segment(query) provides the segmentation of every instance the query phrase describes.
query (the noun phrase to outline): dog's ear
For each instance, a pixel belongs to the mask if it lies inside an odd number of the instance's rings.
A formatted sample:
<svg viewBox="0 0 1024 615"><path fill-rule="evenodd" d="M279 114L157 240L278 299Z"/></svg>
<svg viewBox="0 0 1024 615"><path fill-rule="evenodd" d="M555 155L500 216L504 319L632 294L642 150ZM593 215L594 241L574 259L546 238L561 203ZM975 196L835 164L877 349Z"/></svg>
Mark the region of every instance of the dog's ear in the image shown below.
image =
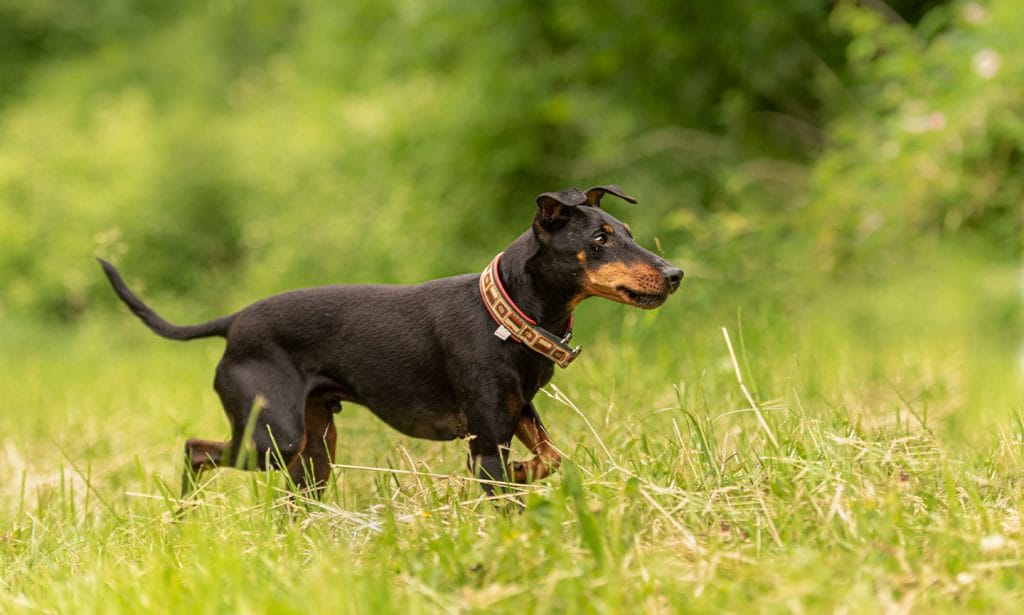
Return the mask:
<svg viewBox="0 0 1024 615"><path fill-rule="evenodd" d="M557 192L546 192L539 195L536 200L538 207L534 222L535 230L550 233L564 225L568 220L568 212L569 208L587 204L587 198L578 188L571 188Z"/></svg>
<svg viewBox="0 0 1024 615"><path fill-rule="evenodd" d="M620 187L616 184L601 186L597 186L590 188L586 191L586 200L589 205L599 207L601 200L605 194L611 194L628 202L634 204L638 203L636 199L624 193Z"/></svg>

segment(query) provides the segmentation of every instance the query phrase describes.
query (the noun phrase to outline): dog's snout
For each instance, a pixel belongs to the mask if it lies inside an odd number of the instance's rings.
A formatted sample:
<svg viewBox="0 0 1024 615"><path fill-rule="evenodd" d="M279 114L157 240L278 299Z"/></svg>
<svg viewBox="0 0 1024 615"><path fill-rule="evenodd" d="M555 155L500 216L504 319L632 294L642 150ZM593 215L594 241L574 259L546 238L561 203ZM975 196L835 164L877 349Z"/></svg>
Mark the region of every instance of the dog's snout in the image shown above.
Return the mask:
<svg viewBox="0 0 1024 615"><path fill-rule="evenodd" d="M684 272L680 269L672 266L664 267L661 272L662 276L669 288L670 292L676 291L680 285L681 281L684 276Z"/></svg>

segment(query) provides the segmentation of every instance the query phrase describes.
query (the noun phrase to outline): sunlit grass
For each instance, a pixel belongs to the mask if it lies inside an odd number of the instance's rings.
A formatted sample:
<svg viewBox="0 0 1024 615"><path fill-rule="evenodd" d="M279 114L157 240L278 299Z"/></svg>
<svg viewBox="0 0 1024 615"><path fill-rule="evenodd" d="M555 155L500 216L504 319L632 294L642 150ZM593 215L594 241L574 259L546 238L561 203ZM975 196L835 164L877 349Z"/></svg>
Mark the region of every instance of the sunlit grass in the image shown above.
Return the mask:
<svg viewBox="0 0 1024 615"><path fill-rule="evenodd" d="M779 298L752 291L724 301L725 284L696 279L658 313L642 312L605 304L586 305L579 314L578 339L587 347L581 359L538 396L539 408L558 446L570 460L557 476L521 490L525 513L508 515L481 499L478 485L466 474L464 444L415 441L391 431L361 408L347 406L339 417L339 466L323 503L283 497L284 479L275 473L222 472L205 477L199 505L179 518L174 494L184 438L224 436L227 426L209 383L221 347L217 340L176 345L153 337L123 312L68 331L29 326L7 331L0 369L2 452L7 479L0 483L0 601L7 609L34 612L312 612L461 612L486 609L502 612L832 611L1014 609L1023 597L1020 475L1024 454L1024 424L1015 333L1021 325L1015 268L957 256L865 283L838 284L817 294Z"/></svg>

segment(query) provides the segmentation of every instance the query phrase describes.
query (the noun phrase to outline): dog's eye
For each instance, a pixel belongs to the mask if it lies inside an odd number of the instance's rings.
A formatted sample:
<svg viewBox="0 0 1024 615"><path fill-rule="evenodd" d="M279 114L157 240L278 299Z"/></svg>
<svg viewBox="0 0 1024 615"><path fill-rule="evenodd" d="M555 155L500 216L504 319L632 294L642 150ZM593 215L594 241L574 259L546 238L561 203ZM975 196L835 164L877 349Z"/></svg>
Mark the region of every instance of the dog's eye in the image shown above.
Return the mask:
<svg viewBox="0 0 1024 615"><path fill-rule="evenodd" d="M595 236L593 241L598 245L602 246L606 244L608 240L607 235L602 233Z"/></svg>

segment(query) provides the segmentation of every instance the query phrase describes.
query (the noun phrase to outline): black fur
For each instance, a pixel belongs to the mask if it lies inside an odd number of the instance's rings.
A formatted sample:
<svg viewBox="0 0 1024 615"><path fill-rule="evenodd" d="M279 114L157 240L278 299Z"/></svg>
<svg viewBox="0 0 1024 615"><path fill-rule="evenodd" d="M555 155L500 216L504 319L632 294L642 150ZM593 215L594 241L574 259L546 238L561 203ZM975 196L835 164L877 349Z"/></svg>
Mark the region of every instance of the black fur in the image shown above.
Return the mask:
<svg viewBox="0 0 1024 615"><path fill-rule="evenodd" d="M508 465L505 452L516 434L554 470L559 460L553 446L544 447L547 438L531 399L553 376L553 362L512 340L502 341L493 334L496 325L483 305L478 289L478 274L461 275L410 286L360 285L326 286L288 292L263 299L231 315L190 326L174 326L157 315L128 289L112 264L100 261L116 293L153 332L176 341L222 335L228 340L213 383L232 425L229 442L189 440L183 492L187 493L195 473L207 467L238 464L251 411L259 411L250 427L256 468L271 464L288 466L298 485L319 491L328 477L336 433L331 415L344 400L365 406L394 428L410 436L439 440L469 438L471 466L484 478L525 480L545 473ZM624 225L597 206L605 193L628 199L617 187L598 187L584 194L574 189L540 196L533 226L506 248L499 274L514 301L548 331L563 331L578 300L596 294L587 274L608 262L641 267L648 274L637 293L625 277L618 301L653 308L678 287L683 272L635 243ZM661 274L655 284L650 270Z"/></svg>

